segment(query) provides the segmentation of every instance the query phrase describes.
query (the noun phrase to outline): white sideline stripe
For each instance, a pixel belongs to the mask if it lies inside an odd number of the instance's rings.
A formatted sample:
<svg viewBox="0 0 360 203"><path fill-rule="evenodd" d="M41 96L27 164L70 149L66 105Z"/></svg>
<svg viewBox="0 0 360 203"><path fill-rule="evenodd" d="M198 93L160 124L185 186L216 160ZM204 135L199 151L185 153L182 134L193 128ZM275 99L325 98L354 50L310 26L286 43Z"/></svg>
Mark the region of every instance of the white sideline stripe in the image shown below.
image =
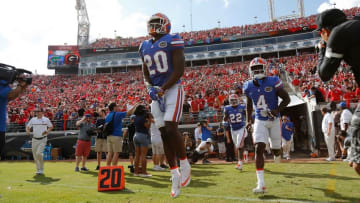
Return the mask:
<svg viewBox="0 0 360 203"><path fill-rule="evenodd" d="M247 198L242 197L226 196L214 195L196 194L192 193L194 194L181 193L181 196L195 197L210 198L216 199L231 200L236 200L254 202L260 202L258 201L265 202L283 202L294 203L313 202L311 201L301 201L282 199L268 199L270 200L265 199ZM46 187L53 186L61 186L75 188L98 189L96 188L98 187L86 186L77 185L61 184L50 184ZM138 192L138 193L142 192L169 195L169 192L165 192L148 190L132 190L125 188L124 191L134 192ZM25 182L31 184L35 184L37 183ZM20 182L24 183L21 181L17 181L15 182ZM10 182L14 184L14 181Z"/></svg>

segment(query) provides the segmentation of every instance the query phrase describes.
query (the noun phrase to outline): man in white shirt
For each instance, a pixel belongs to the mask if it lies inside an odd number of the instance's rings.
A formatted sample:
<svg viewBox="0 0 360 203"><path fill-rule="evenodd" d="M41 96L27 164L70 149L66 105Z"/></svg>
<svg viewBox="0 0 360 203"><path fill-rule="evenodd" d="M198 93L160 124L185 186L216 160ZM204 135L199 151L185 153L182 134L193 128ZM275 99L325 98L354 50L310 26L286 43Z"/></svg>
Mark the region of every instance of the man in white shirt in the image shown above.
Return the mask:
<svg viewBox="0 0 360 203"><path fill-rule="evenodd" d="M197 125L197 126L194 131L194 135L196 144L196 148L197 147L200 145L201 141L202 134L200 132L201 126L199 122Z"/></svg>
<svg viewBox="0 0 360 203"><path fill-rule="evenodd" d="M352 114L347 108L345 102L341 102L340 105L341 110L340 123L340 131L341 129L340 135L339 135L337 140L339 144L341 152L342 152L342 159L346 159L347 156L347 152L344 148L344 143L346 136L347 138L347 134L346 132L350 125L351 124Z"/></svg>
<svg viewBox="0 0 360 203"><path fill-rule="evenodd" d="M43 112L42 109L36 109L35 112L37 116L32 118L28 123L26 127L26 131L29 136L31 134L30 130L33 129L32 148L33 156L36 166L36 170L37 168L36 174L39 175L43 174L44 170L43 152L46 144L47 142L47 136L49 133L53 128L53 126L49 119L43 116Z"/></svg>
<svg viewBox="0 0 360 203"><path fill-rule="evenodd" d="M335 141L335 135L334 120L329 111L326 107L322 107L321 112L323 116L322 125L322 131L324 135L324 137L328 150L329 157L325 160L330 161L335 161L335 151L334 147Z"/></svg>
<svg viewBox="0 0 360 203"><path fill-rule="evenodd" d="M152 149L154 166L153 169L155 171L161 171L166 170L159 165L163 165L164 157L165 159L163 144L160 130L156 127L155 122L153 119L150 127L151 139Z"/></svg>

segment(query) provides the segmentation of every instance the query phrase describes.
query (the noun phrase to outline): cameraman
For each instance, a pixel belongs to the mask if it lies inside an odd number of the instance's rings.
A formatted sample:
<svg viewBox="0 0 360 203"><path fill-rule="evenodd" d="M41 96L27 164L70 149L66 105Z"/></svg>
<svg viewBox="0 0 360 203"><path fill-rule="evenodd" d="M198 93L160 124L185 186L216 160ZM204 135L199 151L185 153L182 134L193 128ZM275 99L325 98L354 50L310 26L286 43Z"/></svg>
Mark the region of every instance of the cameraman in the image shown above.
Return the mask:
<svg viewBox="0 0 360 203"><path fill-rule="evenodd" d="M10 84L9 82L4 80L0 80L0 158L5 144L6 118L7 103L10 101L15 99L20 95L25 92L27 87L29 84L25 80L21 80L17 81L19 82L16 88L15 89L11 89L9 85Z"/></svg>
<svg viewBox="0 0 360 203"><path fill-rule="evenodd" d="M348 65L350 65L356 81L359 86L360 84L360 37L360 21L356 19L351 20L347 20L346 16L340 9L331 9L325 11L317 16L316 22L318 27L317 29L320 33L321 37L323 41L318 44L319 52L319 61L317 67L318 74L323 81L327 81L331 79L337 70L343 58ZM356 130L352 139L352 152L350 166L354 168L356 172L360 175L360 135L359 130ZM353 119L359 118L360 110L360 105L356 108ZM352 122L352 126L355 130L360 128L360 122Z"/></svg>

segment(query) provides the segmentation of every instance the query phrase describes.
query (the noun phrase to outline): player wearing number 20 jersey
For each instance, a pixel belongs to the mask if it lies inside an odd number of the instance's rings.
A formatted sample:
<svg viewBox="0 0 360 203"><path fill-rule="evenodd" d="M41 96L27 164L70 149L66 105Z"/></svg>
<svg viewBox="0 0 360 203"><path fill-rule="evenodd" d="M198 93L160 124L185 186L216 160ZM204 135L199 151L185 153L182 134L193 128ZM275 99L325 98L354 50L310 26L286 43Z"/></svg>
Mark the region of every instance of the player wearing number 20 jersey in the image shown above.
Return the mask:
<svg viewBox="0 0 360 203"><path fill-rule="evenodd" d="M172 177L171 197L176 198L181 192L180 188L188 186L191 180L191 167L187 159L184 141L178 130L178 124L182 115L182 109L184 98L184 91L179 81L183 75L185 66L184 49L184 42L179 35L174 35L170 34L171 24L167 16L161 13L156 13L149 18L148 25L148 32L153 38L143 42L140 46L139 53L143 62L143 71L145 83L147 87L150 98L153 100L151 104L151 112L154 117L155 125L159 128L163 142L165 155L170 166L170 170ZM177 161L178 157L180 160L180 168L178 168Z"/></svg>
<svg viewBox="0 0 360 203"><path fill-rule="evenodd" d="M145 63L148 69L153 85L161 87L169 78L173 70L172 62L172 58L171 51L178 49L184 49L184 42L178 34L166 34L154 43L152 39L144 41L140 46L139 50L140 54L144 59L144 63Z"/></svg>

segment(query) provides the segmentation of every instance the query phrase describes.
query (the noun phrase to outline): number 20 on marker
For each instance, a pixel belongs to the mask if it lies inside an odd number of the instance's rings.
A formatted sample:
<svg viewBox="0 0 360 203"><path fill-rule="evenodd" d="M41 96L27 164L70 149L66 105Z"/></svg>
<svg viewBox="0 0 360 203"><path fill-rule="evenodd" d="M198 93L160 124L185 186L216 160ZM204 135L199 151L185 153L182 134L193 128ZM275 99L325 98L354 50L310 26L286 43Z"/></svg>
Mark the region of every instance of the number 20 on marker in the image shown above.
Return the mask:
<svg viewBox="0 0 360 203"><path fill-rule="evenodd" d="M110 167L101 167L99 171L98 178L98 191L110 191L123 190L125 187L125 183L123 166L114 166Z"/></svg>

